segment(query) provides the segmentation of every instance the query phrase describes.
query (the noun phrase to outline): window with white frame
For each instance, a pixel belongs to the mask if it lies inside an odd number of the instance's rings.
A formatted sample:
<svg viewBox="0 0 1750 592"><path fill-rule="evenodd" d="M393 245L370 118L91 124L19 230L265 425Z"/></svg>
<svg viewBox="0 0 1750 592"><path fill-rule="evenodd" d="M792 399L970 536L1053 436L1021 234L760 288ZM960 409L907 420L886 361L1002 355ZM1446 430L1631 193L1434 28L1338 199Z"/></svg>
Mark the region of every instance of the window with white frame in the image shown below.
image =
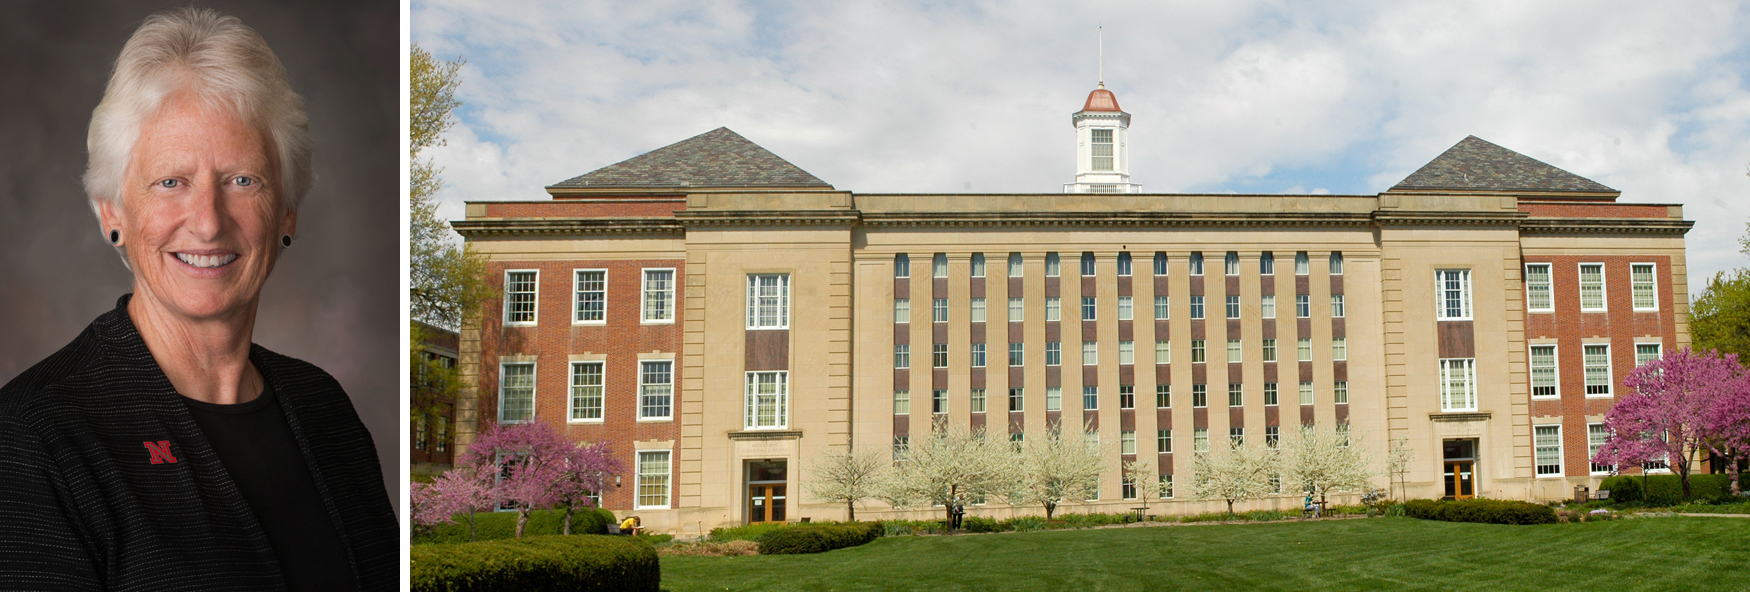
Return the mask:
<svg viewBox="0 0 1750 592"><path fill-rule="evenodd" d="M1190 253L1189 259L1190 273L1194 276L1200 276L1204 274L1203 267L1203 257L1202 252L1198 251Z"/></svg>
<svg viewBox="0 0 1750 592"><path fill-rule="evenodd" d="M1444 269L1436 270L1437 288L1437 320L1471 320L1471 310L1470 269Z"/></svg>
<svg viewBox="0 0 1750 592"><path fill-rule="evenodd" d="M1225 298L1225 311L1227 319L1239 319L1241 311L1240 298L1238 295L1227 295Z"/></svg>
<svg viewBox="0 0 1750 592"><path fill-rule="evenodd" d="M902 253L895 255L894 278L910 278L909 255Z"/></svg>
<svg viewBox="0 0 1750 592"><path fill-rule="evenodd" d="M1340 294L1333 294L1331 297L1331 314L1332 318L1341 318L1345 317L1344 295Z"/></svg>
<svg viewBox="0 0 1750 592"><path fill-rule="evenodd" d="M1230 363L1239 363L1243 361L1243 353L1241 339L1229 339L1227 342L1227 361Z"/></svg>
<svg viewBox="0 0 1750 592"><path fill-rule="evenodd" d="M1084 277L1090 277L1095 275L1095 257L1093 253L1089 252L1082 252L1080 259L1080 275Z"/></svg>
<svg viewBox="0 0 1750 592"><path fill-rule="evenodd" d="M1229 427L1229 434L1230 438L1229 443L1230 447L1236 449L1244 447L1245 443L1244 427Z"/></svg>
<svg viewBox="0 0 1750 592"><path fill-rule="evenodd" d="M1332 343L1333 361L1345 361L1347 357L1346 338L1334 338Z"/></svg>
<svg viewBox="0 0 1750 592"><path fill-rule="evenodd" d="M1267 362L1274 362L1278 361L1277 346L1277 340L1272 338L1262 340L1263 345L1262 350L1262 361Z"/></svg>
<svg viewBox="0 0 1750 592"><path fill-rule="evenodd" d="M1062 402L1062 387L1047 387L1046 392L1046 411L1060 411Z"/></svg>
<svg viewBox="0 0 1750 592"><path fill-rule="evenodd" d="M748 329L787 329L789 317L790 274L749 274L748 279Z"/></svg>
<svg viewBox="0 0 1750 592"><path fill-rule="evenodd" d="M1278 382L1264 382L1264 398L1266 406L1275 406L1279 404Z"/></svg>
<svg viewBox="0 0 1750 592"><path fill-rule="evenodd" d="M670 503L670 475L671 451L639 451L637 470L637 509L667 509Z"/></svg>
<svg viewBox="0 0 1750 592"><path fill-rule="evenodd" d="M1202 363L1206 362L1206 357L1205 340L1192 340L1191 344L1191 361L1194 363Z"/></svg>
<svg viewBox="0 0 1750 592"><path fill-rule="evenodd" d="M1161 340L1155 342L1155 364L1170 364L1170 342L1165 340Z"/></svg>
<svg viewBox="0 0 1750 592"><path fill-rule="evenodd" d="M894 314L895 322L900 324L909 323L910 309L910 300L906 298L900 298L894 300Z"/></svg>
<svg viewBox="0 0 1750 592"><path fill-rule="evenodd" d="M1207 397L1207 384L1193 384L1192 395L1194 408L1205 408L1208 406Z"/></svg>
<svg viewBox="0 0 1750 592"><path fill-rule="evenodd" d="M1527 298L1527 307L1529 312L1553 312L1553 306L1551 264L1547 263L1528 263L1525 267L1525 278Z"/></svg>
<svg viewBox="0 0 1750 592"><path fill-rule="evenodd" d="M674 361L642 361L640 376L640 419L672 419L673 373Z"/></svg>
<svg viewBox="0 0 1750 592"><path fill-rule="evenodd" d="M1268 319L1275 319L1277 310L1275 294L1261 296L1260 306L1261 318Z"/></svg>
<svg viewBox="0 0 1750 592"><path fill-rule="evenodd" d="M1205 319L1204 300L1204 296L1200 295L1194 295L1190 297L1190 307L1191 319Z"/></svg>
<svg viewBox="0 0 1750 592"><path fill-rule="evenodd" d="M569 421L598 422L603 419L604 403L604 362L571 362L571 391L569 417Z"/></svg>
<svg viewBox="0 0 1750 592"><path fill-rule="evenodd" d="M1273 252L1266 251L1260 254L1259 263L1259 269L1260 275L1270 276L1274 274L1274 261Z"/></svg>
<svg viewBox="0 0 1750 592"><path fill-rule="evenodd" d="M945 298L936 298L932 300L932 312L933 322L938 323L946 323L949 319L949 301Z"/></svg>
<svg viewBox="0 0 1750 592"><path fill-rule="evenodd" d="M1012 323L1018 322L1022 322L1024 318L1024 299L1016 297L1009 298L1008 315L1008 321Z"/></svg>
<svg viewBox="0 0 1750 592"><path fill-rule="evenodd" d="M1297 338L1297 360L1301 362L1312 362L1312 351L1310 338Z"/></svg>
<svg viewBox="0 0 1750 592"><path fill-rule="evenodd" d="M1061 321L1061 299L1058 297L1047 297L1045 300L1045 318L1046 322Z"/></svg>
<svg viewBox="0 0 1750 592"><path fill-rule="evenodd" d="M1295 259L1295 275L1308 275L1310 271L1309 259L1306 251L1296 252Z"/></svg>
<svg viewBox="0 0 1750 592"><path fill-rule="evenodd" d="M1332 252L1329 256L1329 275L1343 275L1344 272L1343 257L1341 252Z"/></svg>
<svg viewBox="0 0 1750 592"><path fill-rule="evenodd" d="M1136 439L1134 430L1121 430L1120 436L1121 450L1121 454L1130 455L1136 454Z"/></svg>
<svg viewBox="0 0 1750 592"><path fill-rule="evenodd" d="M1297 318L1310 318L1310 295L1304 294L1298 294L1296 297L1296 314Z"/></svg>
<svg viewBox="0 0 1750 592"><path fill-rule="evenodd" d="M1304 381L1299 383L1299 388L1298 393L1300 405L1314 405L1314 394L1313 383L1309 381Z"/></svg>
<svg viewBox="0 0 1750 592"><path fill-rule="evenodd" d="M1239 257L1237 252L1233 251L1229 251L1225 253L1224 264L1224 269L1225 275L1239 275Z"/></svg>
<svg viewBox="0 0 1750 592"><path fill-rule="evenodd" d="M427 417L422 414L415 418L412 426L414 434L413 447L414 450L426 450L428 438L427 435Z"/></svg>
<svg viewBox="0 0 1750 592"><path fill-rule="evenodd" d="M1581 311L1586 312L1606 310L1603 264L1593 263L1581 263L1579 267L1579 276Z"/></svg>
<svg viewBox="0 0 1750 592"><path fill-rule="evenodd" d="M1583 363L1585 387L1585 395L1590 396L1610 396L1612 391L1611 370L1611 362L1609 352L1609 345L1583 345Z"/></svg>
<svg viewBox="0 0 1750 592"><path fill-rule="evenodd" d="M986 389L980 388L971 389L969 409L970 413L986 413Z"/></svg>
<svg viewBox="0 0 1750 592"><path fill-rule="evenodd" d="M1024 388L1010 388L1008 391L1008 397L1009 405L1008 410L1011 412L1020 412L1024 411Z"/></svg>
<svg viewBox="0 0 1750 592"><path fill-rule="evenodd" d="M986 367L986 344L982 343L973 343L970 348L971 358L971 363L972 367Z"/></svg>
<svg viewBox="0 0 1750 592"><path fill-rule="evenodd" d="M1134 299L1130 296L1119 296L1117 310L1118 320L1134 320Z"/></svg>
<svg viewBox="0 0 1750 592"><path fill-rule="evenodd" d="M1129 252L1122 252L1118 254L1117 263L1117 276L1129 276L1133 275L1132 270L1132 258Z"/></svg>
<svg viewBox="0 0 1750 592"><path fill-rule="evenodd" d="M1170 298L1167 296L1156 296L1154 300L1154 318L1157 320L1165 320L1169 318L1170 306Z"/></svg>
<svg viewBox="0 0 1750 592"><path fill-rule="evenodd" d="M1339 447L1346 448L1350 445L1350 426L1346 423L1341 423L1336 426L1335 430L1339 438Z"/></svg>
<svg viewBox="0 0 1750 592"><path fill-rule="evenodd" d="M1157 277L1162 277L1166 276L1168 272L1166 255L1162 252L1156 252L1153 256L1152 267L1153 275Z"/></svg>
<svg viewBox="0 0 1750 592"><path fill-rule="evenodd" d="M1134 365L1134 341L1126 340L1121 340L1118 345L1119 361L1119 365Z"/></svg>
<svg viewBox="0 0 1750 592"><path fill-rule="evenodd" d="M1457 411L1476 411L1477 400L1474 358L1440 359L1441 401L1442 411L1452 412Z"/></svg>
<svg viewBox="0 0 1750 592"><path fill-rule="evenodd" d="M1114 170L1114 151L1113 130L1109 129L1094 128L1090 130L1091 163L1090 168L1095 171L1109 171Z"/></svg>
<svg viewBox="0 0 1750 592"><path fill-rule="evenodd" d="M1045 357L1047 366L1057 366L1061 365L1061 342L1055 341L1051 341L1045 343Z"/></svg>
<svg viewBox="0 0 1750 592"><path fill-rule="evenodd" d="M500 386L499 419L500 423L517 423L534 419L535 383L535 363L502 363L500 371Z"/></svg>
<svg viewBox="0 0 1750 592"><path fill-rule="evenodd" d="M1209 447L1208 428L1194 428L1193 437L1194 435L1193 452L1209 452Z"/></svg>
<svg viewBox="0 0 1750 592"><path fill-rule="evenodd" d="M1555 345L1534 345L1529 348L1530 352L1531 396L1536 398L1555 397L1559 395L1559 383L1558 364Z"/></svg>
<svg viewBox="0 0 1750 592"><path fill-rule="evenodd" d="M1167 454L1172 452L1172 441L1170 429L1157 429L1157 454Z"/></svg>
<svg viewBox="0 0 1750 592"><path fill-rule="evenodd" d="M1170 385L1164 384L1156 385L1156 407L1159 409L1166 409L1171 407L1171 389Z"/></svg>
<svg viewBox="0 0 1750 592"><path fill-rule="evenodd" d="M1266 439L1265 444L1267 448L1274 449L1278 447L1280 440L1280 430L1279 426L1266 426L1265 431Z"/></svg>
<svg viewBox="0 0 1750 592"><path fill-rule="evenodd" d="M1082 365L1098 365L1098 354L1097 343L1091 342L1084 342L1082 345Z"/></svg>
<svg viewBox="0 0 1750 592"><path fill-rule="evenodd" d="M909 415L910 403L909 390L900 389L895 391L893 400L894 402L893 411L895 415Z"/></svg>
<svg viewBox="0 0 1750 592"><path fill-rule="evenodd" d="M972 298L970 301L970 311L969 318L971 323L983 323L987 321L986 298Z"/></svg>
<svg viewBox="0 0 1750 592"><path fill-rule="evenodd" d="M1082 297L1081 316L1081 320L1096 320L1097 310L1097 297L1087 296Z"/></svg>
<svg viewBox="0 0 1750 592"><path fill-rule="evenodd" d="M1662 357L1661 344L1657 343L1636 343L1636 367L1658 360Z"/></svg>
<svg viewBox="0 0 1750 592"><path fill-rule="evenodd" d="M1562 445L1559 425L1534 426L1534 451L1537 477L1562 476Z"/></svg>
<svg viewBox="0 0 1750 592"><path fill-rule="evenodd" d="M946 368L948 365L948 348L947 344L932 344L932 368Z"/></svg>
<svg viewBox="0 0 1750 592"><path fill-rule="evenodd" d="M770 372L746 372L746 412L744 425L746 429L781 429L787 427L787 371L774 371Z"/></svg>
<svg viewBox="0 0 1750 592"><path fill-rule="evenodd" d="M909 355L910 353L909 344L896 344L894 350L894 369L905 369L909 368Z"/></svg>
<svg viewBox="0 0 1750 592"><path fill-rule="evenodd" d="M944 414L948 413L948 391L945 389L936 389L932 391L932 414Z"/></svg>
<svg viewBox="0 0 1750 592"><path fill-rule="evenodd" d="M1602 448L1609 439L1609 432L1605 424L1599 423L1588 424L1588 459L1596 458ZM1615 469L1614 465L1589 462L1589 469L1592 474L1609 474Z"/></svg>
<svg viewBox="0 0 1750 592"><path fill-rule="evenodd" d="M1055 252L1050 252L1046 254L1046 277L1060 277L1061 265L1059 254Z"/></svg>
<svg viewBox="0 0 1750 592"><path fill-rule="evenodd" d="M1020 253L1009 253L1008 260L1007 273L1008 277L1015 278L1023 277L1023 270L1022 257Z"/></svg>
<svg viewBox="0 0 1750 592"><path fill-rule="evenodd" d="M574 273L574 323L587 324L605 323L605 314L607 269L576 269Z"/></svg>
<svg viewBox="0 0 1750 592"><path fill-rule="evenodd" d="M1658 304L1655 274L1655 265L1651 263L1635 263L1630 265L1631 273L1631 286L1632 306L1634 310L1641 311L1658 310Z"/></svg>
<svg viewBox="0 0 1750 592"><path fill-rule="evenodd" d="M1173 488L1173 474L1164 474L1160 476L1160 492L1159 496L1164 499L1171 499L1174 497Z"/></svg>
<svg viewBox="0 0 1750 592"><path fill-rule="evenodd" d="M536 325L537 303L538 270L511 270L506 272L504 305L506 325Z"/></svg>
<svg viewBox="0 0 1750 592"><path fill-rule="evenodd" d="M1228 405L1231 407L1239 407L1243 406L1243 387L1242 383L1229 383L1228 388Z"/></svg>
<svg viewBox="0 0 1750 592"><path fill-rule="evenodd" d="M1349 404L1349 394L1347 386L1347 381L1334 381L1333 388L1333 399L1335 404Z"/></svg>
<svg viewBox="0 0 1750 592"><path fill-rule="evenodd" d="M948 267L946 254L942 253L936 253L932 258L932 278L948 278Z"/></svg>
<svg viewBox="0 0 1750 592"><path fill-rule="evenodd" d="M674 298L675 282L675 269L643 269L644 284L643 289L643 322L673 322L675 317L675 302Z"/></svg>
<svg viewBox="0 0 1750 592"><path fill-rule="evenodd" d="M1119 387L1120 409L1134 409L1135 405L1135 394L1134 385L1123 385Z"/></svg>
<svg viewBox="0 0 1750 592"><path fill-rule="evenodd" d="M903 460L909 448L909 436L895 436L893 439L893 461L897 463Z"/></svg>
<svg viewBox="0 0 1750 592"><path fill-rule="evenodd" d="M981 278L986 276L986 263L984 253L973 253L971 257L970 266L970 276L976 278Z"/></svg>

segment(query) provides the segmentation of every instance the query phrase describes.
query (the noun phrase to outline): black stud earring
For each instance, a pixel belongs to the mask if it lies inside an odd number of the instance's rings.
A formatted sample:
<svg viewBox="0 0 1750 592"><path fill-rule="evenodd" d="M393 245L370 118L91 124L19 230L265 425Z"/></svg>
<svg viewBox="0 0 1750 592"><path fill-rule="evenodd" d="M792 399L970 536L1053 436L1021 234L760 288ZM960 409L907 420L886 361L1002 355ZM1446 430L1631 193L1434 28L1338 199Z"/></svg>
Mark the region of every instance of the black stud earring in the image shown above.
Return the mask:
<svg viewBox="0 0 1750 592"><path fill-rule="evenodd" d="M289 248L292 244L292 237L288 234L282 234L281 243L283 247Z"/></svg>
<svg viewBox="0 0 1750 592"><path fill-rule="evenodd" d="M114 245L119 245L120 237L119 230L112 229L109 233L109 241Z"/></svg>

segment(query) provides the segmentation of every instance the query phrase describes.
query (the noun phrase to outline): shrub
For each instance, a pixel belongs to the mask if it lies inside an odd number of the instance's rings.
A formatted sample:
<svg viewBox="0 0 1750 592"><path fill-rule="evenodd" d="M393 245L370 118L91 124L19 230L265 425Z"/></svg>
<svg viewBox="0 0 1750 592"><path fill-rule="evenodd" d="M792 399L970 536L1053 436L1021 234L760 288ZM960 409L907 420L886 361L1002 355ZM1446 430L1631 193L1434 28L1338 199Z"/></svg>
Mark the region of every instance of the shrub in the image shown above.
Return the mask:
<svg viewBox="0 0 1750 592"><path fill-rule="evenodd" d="M1480 499L1469 499L1456 501L1414 500L1405 504L1406 514L1410 517L1433 520L1503 524L1544 524L1557 522L1557 516L1554 509L1548 506L1519 501Z"/></svg>
<svg viewBox="0 0 1750 592"><path fill-rule="evenodd" d="M1046 526L1046 521L1043 517L1037 516L1020 516L1007 519L1001 522L1001 530L1008 531L1031 532L1045 530Z"/></svg>
<svg viewBox="0 0 1750 592"><path fill-rule="evenodd" d="M476 530L479 541L514 538L515 512L483 512L475 514ZM458 515L453 523L439 524L428 533L413 537L412 541L414 545L440 543L464 543L470 541L467 515ZM612 512L598 508L575 510L572 520L572 534L607 534L607 525L615 521ZM561 534L564 510L538 510L531 513L525 529L525 536Z"/></svg>
<svg viewBox="0 0 1750 592"><path fill-rule="evenodd" d="M865 544L883 535L885 526L878 522L854 522L813 525L793 525L773 530L759 537L759 553L763 555L816 553Z"/></svg>
<svg viewBox="0 0 1750 592"><path fill-rule="evenodd" d="M411 549L411 590L418 592L464 592L498 590L516 590L528 592L591 590L634 590L657 591L660 587L660 567L656 551L648 544L630 537L545 535L513 540L499 540L464 543L419 545Z"/></svg>
<svg viewBox="0 0 1750 592"><path fill-rule="evenodd" d="M1003 530L1001 523L994 519L982 517L967 516L962 519L962 529L970 533L986 533L999 532Z"/></svg>
<svg viewBox="0 0 1750 592"><path fill-rule="evenodd" d="M1642 476L1615 476L1606 478L1597 489L1611 491L1611 501L1627 503L1643 501L1652 506L1667 506L1680 504L1686 501L1699 500L1711 502L1730 498L1729 489L1729 476L1721 474L1690 474L1691 496L1683 498L1681 476L1673 474Z"/></svg>
<svg viewBox="0 0 1750 592"><path fill-rule="evenodd" d="M1644 501L1644 493L1640 481L1641 477L1635 476L1612 476L1604 479L1597 489L1610 491L1610 501L1626 503Z"/></svg>
<svg viewBox="0 0 1750 592"><path fill-rule="evenodd" d="M752 524L730 527L713 528L708 535L708 540L715 542L724 542L738 540L755 541L762 535L786 526L782 523L764 523L762 524Z"/></svg>
<svg viewBox="0 0 1750 592"><path fill-rule="evenodd" d="M692 543L683 543L659 547L655 550L659 556L749 556L757 554L758 544L752 541L744 540L732 540L724 542L703 541Z"/></svg>

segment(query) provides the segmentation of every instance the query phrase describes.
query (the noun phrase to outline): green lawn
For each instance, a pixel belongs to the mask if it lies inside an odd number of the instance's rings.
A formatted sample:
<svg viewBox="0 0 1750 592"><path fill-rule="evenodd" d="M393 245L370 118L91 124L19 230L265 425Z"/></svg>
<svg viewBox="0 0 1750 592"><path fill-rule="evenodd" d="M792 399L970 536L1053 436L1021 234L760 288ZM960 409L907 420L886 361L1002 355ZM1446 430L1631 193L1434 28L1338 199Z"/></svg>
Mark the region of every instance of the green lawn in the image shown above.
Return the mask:
<svg viewBox="0 0 1750 592"><path fill-rule="evenodd" d="M1750 590L1750 519L1678 517L1532 526L1449 523L1402 518L1228 525L1176 526L976 535L883 538L864 546L815 555L734 557L665 557L662 561L663 589L675 592L714 590L1234 590L1263 589L1298 590L1683 590Z"/></svg>

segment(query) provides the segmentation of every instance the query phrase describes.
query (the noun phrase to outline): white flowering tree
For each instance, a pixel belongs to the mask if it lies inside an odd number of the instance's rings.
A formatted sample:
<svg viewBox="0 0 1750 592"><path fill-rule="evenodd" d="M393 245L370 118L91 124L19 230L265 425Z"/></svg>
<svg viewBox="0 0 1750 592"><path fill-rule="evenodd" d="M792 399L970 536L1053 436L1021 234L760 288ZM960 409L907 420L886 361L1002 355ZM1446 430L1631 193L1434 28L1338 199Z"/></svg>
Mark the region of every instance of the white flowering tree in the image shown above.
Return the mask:
<svg viewBox="0 0 1750 592"><path fill-rule="evenodd" d="M1115 457L1102 448L1096 438L1084 432L1066 434L1057 429L1053 429L1043 436L1025 440L1020 451L1022 472L1018 486L1007 496L1010 502L1019 505L1038 503L1044 506L1049 520L1053 517L1056 507L1065 500L1086 500L1098 491L1098 480L1108 467L1108 459Z"/></svg>
<svg viewBox="0 0 1750 592"><path fill-rule="evenodd" d="M959 496L973 500L1010 495L1021 475L1020 457L1005 438L987 437L983 429L970 429L938 420L928 435L913 436L890 472L880 496L899 508L921 503L943 505L950 514L954 500Z"/></svg>
<svg viewBox="0 0 1750 592"><path fill-rule="evenodd" d="M1226 502L1228 514L1233 514L1233 507L1236 503L1258 498L1271 492L1270 475L1279 471L1276 451L1257 446L1239 446L1216 447L1212 451L1196 453L1193 459L1192 498L1198 500L1220 499Z"/></svg>
<svg viewBox="0 0 1750 592"><path fill-rule="evenodd" d="M1158 472L1157 461L1153 459L1147 460L1134 460L1123 464L1123 476L1132 483L1136 489L1138 498L1145 513L1149 505L1149 499L1159 499L1161 491Z"/></svg>
<svg viewBox="0 0 1750 592"><path fill-rule="evenodd" d="M1284 478L1290 484L1318 499L1321 506L1327 502L1326 498L1331 492L1360 491L1370 489L1375 474L1366 451L1357 438L1351 437L1346 424L1336 429L1324 430L1304 428L1294 433L1282 443L1281 450Z"/></svg>
<svg viewBox="0 0 1750 592"><path fill-rule="evenodd" d="M846 504L849 520L855 521L856 506L864 500L880 496L890 465L886 451L859 450L834 446L815 461L808 485L809 493L820 500Z"/></svg>
<svg viewBox="0 0 1750 592"><path fill-rule="evenodd" d="M1407 487L1405 478L1414 459L1414 449L1410 445L1408 436L1400 436L1391 442L1387 458L1387 467L1388 479L1395 480L1404 499L1407 499Z"/></svg>

